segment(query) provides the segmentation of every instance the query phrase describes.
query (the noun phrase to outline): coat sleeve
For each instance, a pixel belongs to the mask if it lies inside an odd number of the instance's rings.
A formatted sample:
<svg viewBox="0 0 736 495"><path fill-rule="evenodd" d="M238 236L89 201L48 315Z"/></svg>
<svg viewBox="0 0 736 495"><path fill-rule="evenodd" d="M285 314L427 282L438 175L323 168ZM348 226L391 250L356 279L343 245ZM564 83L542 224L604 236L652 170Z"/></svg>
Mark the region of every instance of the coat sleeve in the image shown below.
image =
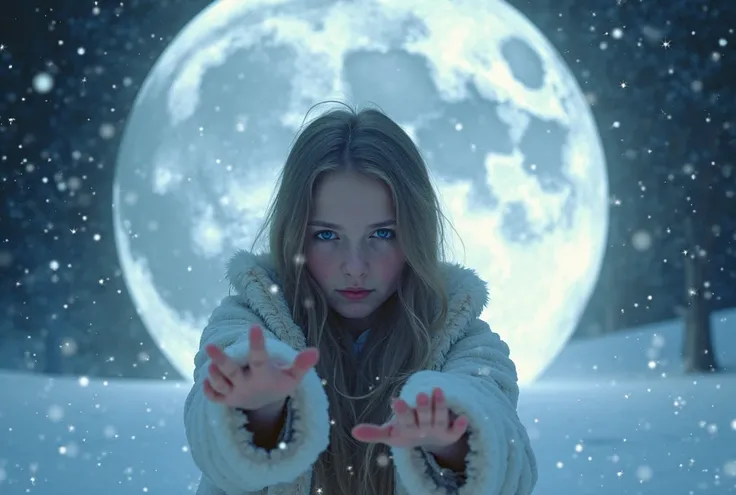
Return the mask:
<svg viewBox="0 0 736 495"><path fill-rule="evenodd" d="M309 469L329 443L328 401L320 379L314 369L308 372L295 392L288 401L287 424L281 434L282 441L277 449L270 451L256 447L252 442L252 433L245 428L247 417L243 411L212 402L203 394L203 383L208 374L209 359L204 350L206 344L214 344L224 348L225 353L245 365L248 352L248 330L252 324L260 324L264 330L267 352L291 362L298 352L279 340L243 303L238 296L230 296L214 311L203 333L195 359L194 384L185 402L184 415L185 429L193 460L203 474L199 493L207 495L256 493L269 486L292 482Z"/></svg>
<svg viewBox="0 0 736 495"><path fill-rule="evenodd" d="M459 488L453 480L443 480L441 474L427 462L426 455L419 449L392 448L392 453L398 477L410 495L430 495L452 493L460 495L530 495L537 481L537 464L526 430L519 418L516 410L519 392L515 364L509 359L509 347L479 318L472 325L467 334L451 347L442 371L420 371L411 376L400 392L400 397L415 408L417 393L424 392L430 394L434 386L443 389L450 410L469 417L468 440L470 451L466 458L465 482Z"/></svg>

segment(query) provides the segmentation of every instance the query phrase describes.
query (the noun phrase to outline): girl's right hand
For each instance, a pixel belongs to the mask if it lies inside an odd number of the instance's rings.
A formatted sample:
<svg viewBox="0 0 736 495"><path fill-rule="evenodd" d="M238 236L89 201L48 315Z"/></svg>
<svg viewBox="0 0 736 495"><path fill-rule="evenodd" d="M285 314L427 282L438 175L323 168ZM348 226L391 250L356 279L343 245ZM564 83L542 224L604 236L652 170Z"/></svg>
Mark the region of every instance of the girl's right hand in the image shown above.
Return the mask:
<svg viewBox="0 0 736 495"><path fill-rule="evenodd" d="M209 375L204 381L204 393L209 400L235 408L252 411L283 402L286 398L292 394L308 371L318 362L319 354L317 348L307 348L298 354L291 365L269 356L266 351L263 330L257 325L253 325L248 333L250 346L246 366L242 367L215 345L211 344L206 346L206 351L211 360Z"/></svg>

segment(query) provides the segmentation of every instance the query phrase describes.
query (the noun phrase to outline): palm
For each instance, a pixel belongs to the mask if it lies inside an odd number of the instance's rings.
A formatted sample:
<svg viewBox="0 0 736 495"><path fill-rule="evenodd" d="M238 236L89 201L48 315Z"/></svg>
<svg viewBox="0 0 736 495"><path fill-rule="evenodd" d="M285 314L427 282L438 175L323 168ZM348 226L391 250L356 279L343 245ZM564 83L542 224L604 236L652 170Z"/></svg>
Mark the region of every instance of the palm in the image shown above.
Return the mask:
<svg viewBox="0 0 736 495"><path fill-rule="evenodd" d="M420 447L429 448L442 448L453 444L459 440L467 429L468 421L465 416L456 417L447 407L443 392L438 388L434 388L431 400L427 394L423 393L417 394L417 408L412 408L404 401L398 398L392 405L395 415L390 421L382 425L364 424L357 425L353 430L353 436L358 440L369 443L382 443L393 447L406 448Z"/></svg>
<svg viewBox="0 0 736 495"><path fill-rule="evenodd" d="M209 368L209 375L204 383L205 394L210 400L232 407L248 410L254 410L282 401L294 392L304 376L318 361L318 351L312 348L301 351L290 366L277 358L269 357L265 348L265 339L261 328L254 325L249 331L249 341L250 345L246 367L241 366L215 345L208 345L206 350L212 361Z"/></svg>
<svg viewBox="0 0 736 495"><path fill-rule="evenodd" d="M300 381L283 369L278 369L273 362L269 362L263 372L254 372L247 368L232 380L233 390L225 399L225 404L232 407L240 407L244 409L257 409L261 407L278 401L292 394L298 385Z"/></svg>

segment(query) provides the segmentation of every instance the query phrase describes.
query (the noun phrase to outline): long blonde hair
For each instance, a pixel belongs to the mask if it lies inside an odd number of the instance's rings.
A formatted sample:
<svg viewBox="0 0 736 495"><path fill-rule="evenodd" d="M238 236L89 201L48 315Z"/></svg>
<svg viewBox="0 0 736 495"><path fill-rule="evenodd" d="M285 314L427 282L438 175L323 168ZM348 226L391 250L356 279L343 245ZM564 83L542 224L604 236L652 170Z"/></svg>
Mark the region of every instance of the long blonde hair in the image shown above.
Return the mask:
<svg viewBox="0 0 736 495"><path fill-rule="evenodd" d="M326 494L383 495L394 493L394 470L390 468L390 451L385 445L368 445L356 441L351 434L352 426L364 422L383 424L390 416L390 399L396 396L409 375L426 367L429 363L431 337L444 326L447 310L447 297L439 269L440 262L444 260L444 218L424 160L410 137L394 122L381 111L369 108L358 111L342 103L343 108L331 109L316 118L301 130L293 144L279 179L278 188L255 242L268 230L270 253L295 322L304 330L308 345L319 348L320 357L316 372L326 381L325 390L329 398L331 422L329 449L323 452L314 466L314 486ZM397 292L381 306L380 326L373 326L361 355L356 357L319 287L303 264L305 236L315 185L323 173L349 169L380 180L389 186L396 210L397 238L406 259Z"/></svg>

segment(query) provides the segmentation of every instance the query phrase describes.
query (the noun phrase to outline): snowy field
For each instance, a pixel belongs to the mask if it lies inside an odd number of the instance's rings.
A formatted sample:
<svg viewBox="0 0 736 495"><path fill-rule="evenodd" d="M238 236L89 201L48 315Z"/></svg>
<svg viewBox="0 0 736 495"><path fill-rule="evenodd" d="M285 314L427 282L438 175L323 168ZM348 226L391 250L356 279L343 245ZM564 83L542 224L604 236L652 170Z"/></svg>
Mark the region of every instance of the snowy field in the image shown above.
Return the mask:
<svg viewBox="0 0 736 495"><path fill-rule="evenodd" d="M706 376L684 376L678 368L682 326L677 321L570 345L538 383L523 390L520 413L532 437L539 464L540 476L535 495L731 494L736 490L736 311L714 314L717 355L727 372ZM195 492L198 475L187 450L182 421L182 407L189 385L175 383L57 379L18 373L0 373L0 495L79 495L182 494Z"/></svg>

